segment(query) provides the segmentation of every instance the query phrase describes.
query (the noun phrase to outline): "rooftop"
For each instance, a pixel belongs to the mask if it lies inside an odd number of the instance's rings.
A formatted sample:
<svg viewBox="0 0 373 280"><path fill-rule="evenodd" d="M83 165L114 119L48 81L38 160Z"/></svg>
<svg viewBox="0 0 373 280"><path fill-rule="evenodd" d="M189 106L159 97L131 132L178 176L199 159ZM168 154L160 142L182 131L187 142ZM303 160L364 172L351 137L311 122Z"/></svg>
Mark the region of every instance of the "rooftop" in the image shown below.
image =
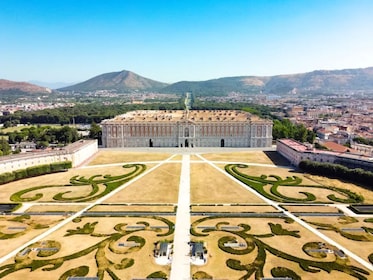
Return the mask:
<svg viewBox="0 0 373 280"><path fill-rule="evenodd" d="M112 119L105 120L102 122L103 124L107 123L130 122L168 122L191 121L196 123L205 122L233 122L258 121L262 120L260 118L247 112L242 111L230 110L193 110L189 111L183 110L139 110L137 111L133 111L117 116Z"/></svg>
<svg viewBox="0 0 373 280"><path fill-rule="evenodd" d="M372 158L364 155L359 154L355 154L347 152L328 151L313 149L311 143L310 145L306 145L300 142L296 141L292 139L279 139L277 141L286 145L294 150L298 152L306 153L321 154L327 154L335 156L340 158L344 158L348 159L348 158L356 160L372 162ZM349 149L353 151L355 150Z"/></svg>
<svg viewBox="0 0 373 280"><path fill-rule="evenodd" d="M86 146L92 144L92 142L96 142L98 140L79 140L64 147L50 150L35 150L32 152L22 153L9 155L0 157L0 162L8 162L17 161L23 159L39 158L41 157L58 155L62 155L76 152Z"/></svg>

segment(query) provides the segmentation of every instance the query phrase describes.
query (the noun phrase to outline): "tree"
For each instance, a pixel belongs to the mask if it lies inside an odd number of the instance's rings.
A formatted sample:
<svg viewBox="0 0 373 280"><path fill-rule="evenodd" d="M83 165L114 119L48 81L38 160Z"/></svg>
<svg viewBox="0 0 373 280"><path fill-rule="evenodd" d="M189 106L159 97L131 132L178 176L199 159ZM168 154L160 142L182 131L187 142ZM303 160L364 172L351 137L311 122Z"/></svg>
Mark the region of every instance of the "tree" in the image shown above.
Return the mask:
<svg viewBox="0 0 373 280"><path fill-rule="evenodd" d="M57 141L60 142L65 143L65 144L77 141L79 139L79 135L76 129L77 128L72 128L68 126L63 126L59 131L57 134Z"/></svg>
<svg viewBox="0 0 373 280"><path fill-rule="evenodd" d="M89 137L94 139L98 139L101 135L102 131L100 126L94 122L92 122L89 132Z"/></svg>
<svg viewBox="0 0 373 280"><path fill-rule="evenodd" d="M5 121L3 125L4 128L12 127L10 126L12 125L10 121L8 120L9 121Z"/></svg>
<svg viewBox="0 0 373 280"><path fill-rule="evenodd" d="M13 144L17 143L16 142L16 134L15 132L11 132L7 134L8 136L8 143Z"/></svg>
<svg viewBox="0 0 373 280"><path fill-rule="evenodd" d="M11 153L11 148L7 140L3 137L0 140L0 150L2 155L7 155Z"/></svg>
<svg viewBox="0 0 373 280"><path fill-rule="evenodd" d="M273 130L272 134L274 139L288 138L292 138L295 140L302 142L306 142L313 143L315 139L315 134L313 131L309 130L302 124L295 125L292 123L287 119L282 119L284 120L274 120L273 123Z"/></svg>

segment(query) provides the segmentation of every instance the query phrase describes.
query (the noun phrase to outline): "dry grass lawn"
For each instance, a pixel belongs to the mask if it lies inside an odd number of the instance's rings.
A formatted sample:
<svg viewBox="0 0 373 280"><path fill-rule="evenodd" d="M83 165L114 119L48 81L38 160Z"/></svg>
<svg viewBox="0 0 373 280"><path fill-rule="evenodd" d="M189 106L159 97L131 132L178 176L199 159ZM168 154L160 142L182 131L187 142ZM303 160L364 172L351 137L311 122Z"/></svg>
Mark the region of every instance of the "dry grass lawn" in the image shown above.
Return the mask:
<svg viewBox="0 0 373 280"><path fill-rule="evenodd" d="M283 179L285 179L290 176L291 177L296 176L302 179L302 184L313 185L317 185L317 183L308 179L308 178L304 177L304 174L296 172L295 173L293 169L277 167L271 167L253 166L249 166L246 168L239 168L238 170L243 173L247 174L251 176L255 176L259 177L262 175L270 176L271 175L275 175L279 176ZM225 165L220 164L216 165L218 166L222 169L224 169ZM276 180L273 178L269 177L268 180Z"/></svg>
<svg viewBox="0 0 373 280"><path fill-rule="evenodd" d="M320 184L328 186L332 186L340 188L347 189L363 196L364 198L364 203L371 204L373 203L373 193L372 191L359 186L351 183L344 182L340 180L336 179L332 179L324 177L312 175L305 175L314 181Z"/></svg>
<svg viewBox="0 0 373 280"><path fill-rule="evenodd" d="M116 151L110 150L109 151L105 150L100 150L94 158L87 164L92 165L97 165L115 163L141 162L150 161L160 161L165 160L172 155L168 153L146 152L133 152L120 150Z"/></svg>
<svg viewBox="0 0 373 280"><path fill-rule="evenodd" d="M336 187L350 190L358 194L364 195L365 203L373 203L373 192L356 185L350 183L346 183L336 179L331 179L324 177L316 176L312 176L307 174L295 172L291 169L286 168L274 167L248 166L248 168L244 168L238 169L244 173L252 176L271 175L275 175L279 176L284 179L289 176L296 176L302 179L302 185L308 185L323 186L321 185ZM331 201L327 199L327 195L331 194L335 194L338 198L344 198L342 195L326 189L312 188L304 188L280 187L279 190L281 193L287 196L297 198L304 198L305 196L298 191L304 191L309 192L315 195L318 201L331 202ZM218 164L216 165L222 169L224 169L225 164ZM271 185L269 185L264 188L269 191ZM269 177L268 180L275 180Z"/></svg>
<svg viewBox="0 0 373 280"><path fill-rule="evenodd" d="M174 163L170 162L162 165L148 174L139 179L114 196L105 201L105 203L177 203L181 168L181 163Z"/></svg>
<svg viewBox="0 0 373 280"><path fill-rule="evenodd" d="M175 206L169 205L150 205L146 204L148 205L97 205L93 207L88 211L90 212L94 211L103 212L119 212L123 211L138 212L174 212Z"/></svg>
<svg viewBox="0 0 373 280"><path fill-rule="evenodd" d="M65 218L61 216L32 216L24 222L11 221L15 216L0 216L0 232L7 234L13 234L19 232L24 232L24 234L14 238L4 239L0 240L0 246L1 248L0 253L0 257L1 257L20 247L20 246L44 232L57 223ZM48 228L35 229L32 227L38 224L48 226ZM9 229L9 227L25 227L25 229L17 229L15 230Z"/></svg>
<svg viewBox="0 0 373 280"><path fill-rule="evenodd" d="M83 205L77 205L67 204L65 205L34 205L29 208L28 208L26 212L77 212L81 210L85 207L87 206Z"/></svg>
<svg viewBox="0 0 373 280"><path fill-rule="evenodd" d="M321 260L310 257L302 251L302 246L308 242L321 242L322 240L311 232L302 227L296 223L286 224L283 219L268 218L264 219L258 218L227 218L229 217L210 220L200 223L196 226L213 226L219 222L229 222L231 226L237 225L241 223L250 224L251 230L247 233L256 234L261 234L272 233L267 223L281 224L286 229L294 231L299 231L301 238L297 238L290 236L277 236L259 239L272 247L291 255L304 259ZM224 232L212 232L206 237L191 237L200 241L206 242L209 256L207 264L201 267L192 267L193 273L199 270L203 270L218 279L239 279L240 275L238 271L232 270L227 267L225 263L227 259L232 258L239 260L244 264L248 264L253 262L257 254L257 249L247 255L232 255L224 252L218 248L218 239L231 234ZM264 271L264 277L271 277L270 270L274 267L283 266L291 269L304 279L311 279L315 280L322 279L355 279L339 272L334 272L330 274L323 272L313 274L302 270L297 263L291 262L275 256L268 252ZM330 254L321 261L335 261L335 254ZM355 261L350 260L351 264L361 267ZM192 221L194 221L202 217L192 217Z"/></svg>
<svg viewBox="0 0 373 280"><path fill-rule="evenodd" d="M190 178L191 182L191 203L262 203L265 202L234 181L228 176L220 172L206 163L195 163L191 165L191 174Z"/></svg>
<svg viewBox="0 0 373 280"><path fill-rule="evenodd" d="M208 160L213 161L237 162L255 163L266 164L273 164L273 162L264 152L260 151L244 151L240 152L220 153L205 154L201 154L201 156Z"/></svg>
<svg viewBox="0 0 373 280"><path fill-rule="evenodd" d="M348 275L348 274L335 271L328 273L321 270L320 272L316 273L308 273L302 270L297 263L294 263L274 256L270 254L267 254L267 258L266 263L264 267L264 275L267 277L271 277L271 272L270 272L273 267L285 267L290 269L297 273L302 279L313 280L327 279L328 280L356 280L356 278ZM349 263L360 267L357 263L353 261ZM329 260L334 260L333 254L332 253ZM327 259L322 259L322 261L327 261Z"/></svg>
<svg viewBox="0 0 373 280"><path fill-rule="evenodd" d="M282 205L284 206L282 207L291 212L297 213L295 212L309 212L328 213L338 213L339 211L339 209L335 207L330 206L314 205L298 205L300 206L292 205Z"/></svg>
<svg viewBox="0 0 373 280"><path fill-rule="evenodd" d="M81 222L77 223L70 223L49 236L47 240L53 240L58 241L61 245L61 250L54 255L48 258L52 259L73 254L92 246L105 239L105 237L94 237L87 235L80 235L64 236L67 229L74 229L88 223L98 222L95 228L95 233L104 234L110 234L115 233L114 226L120 223L124 223L130 225L134 225L140 221L148 222L150 226L165 225L165 224L157 220L142 217L134 218L107 218L95 218L83 218ZM152 255L154 247L154 242L166 239L172 240L174 236L162 237L157 237L158 232L150 231L139 231L132 234L127 235L117 241L118 243L125 242L130 236L135 235L140 236L146 240L145 246L136 252L130 252L126 254L115 254L106 247L105 252L106 256L114 263L120 263L123 258L133 258L135 262L133 266L129 268L121 270L111 268L121 280L130 280L134 278L140 278L145 279L149 274L160 270L169 274L170 266L160 266L156 264ZM96 276L97 268L95 257L96 249L95 251L79 258L67 261L58 269L51 271L42 271L41 269L31 272L28 270L22 270L1 279L56 279L66 271L84 264L89 267L89 272L88 276ZM121 247L117 246L116 249L126 251L129 247ZM111 279L107 273L103 279ZM29 255L37 258L33 253ZM14 261L9 261L6 263L11 263Z"/></svg>
<svg viewBox="0 0 373 280"><path fill-rule="evenodd" d="M321 230L319 231L334 240L341 245L347 248L354 253L359 256L368 261L368 257L373 251L373 235L362 231L355 232L351 231L346 231L346 233L357 235L364 235L370 239L370 242L356 241L346 238L339 234L333 231ZM308 222L315 222L320 223L329 224L340 229L347 228L359 228L363 226L372 228L372 224L364 222L364 218L357 218L358 222L345 224L343 223L345 222L337 217L303 217ZM312 226L316 228L317 226L310 224Z"/></svg>
<svg viewBox="0 0 373 280"><path fill-rule="evenodd" d="M193 205L191 209L192 212L232 212L230 213L238 212L236 213L243 212L254 212L258 213L267 212L278 212L278 210L272 206L268 205L239 205L235 206L227 205L217 205L213 206L201 205Z"/></svg>
<svg viewBox="0 0 373 280"><path fill-rule="evenodd" d="M84 186L63 186L69 183L70 178L77 175L87 178L96 175L116 175L125 174L131 171L133 169L126 169L121 166L105 166L107 167L84 168L70 169L69 171L45 175L21 180L6 184L0 186L0 202L5 203L10 201L10 197L12 194L22 190L34 187L41 186L59 185L59 188L46 188L28 193L25 197L29 196L36 193L43 193L43 198L39 201L53 201L52 197L56 194L65 191L72 191L71 193L66 195L66 197L85 195L88 194L91 188L90 185Z"/></svg>

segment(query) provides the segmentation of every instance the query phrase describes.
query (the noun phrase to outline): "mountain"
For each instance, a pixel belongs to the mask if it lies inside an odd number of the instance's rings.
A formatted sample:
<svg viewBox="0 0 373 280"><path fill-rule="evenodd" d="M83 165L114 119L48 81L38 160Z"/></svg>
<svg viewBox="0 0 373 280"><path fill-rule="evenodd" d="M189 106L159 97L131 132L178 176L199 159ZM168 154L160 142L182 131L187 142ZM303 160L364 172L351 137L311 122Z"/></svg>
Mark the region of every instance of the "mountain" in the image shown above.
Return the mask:
<svg viewBox="0 0 373 280"><path fill-rule="evenodd" d="M360 91L364 91L373 93L373 67L360 69L328 70L319 70L307 73L271 76L254 76L228 77L204 81L195 82L183 81L172 84L162 89L162 92L177 93L191 92L202 95L210 95L217 94L222 95L233 91L244 93L257 93L261 92L269 94L283 94L291 92L304 93L335 93Z"/></svg>
<svg viewBox="0 0 373 280"><path fill-rule="evenodd" d="M358 69L330 70L319 70L307 73L290 75L280 75L271 77L265 86L263 90L271 93L280 92L288 92L295 89L298 92L312 92L325 93L357 91L364 91L373 92L373 67L368 68Z"/></svg>
<svg viewBox="0 0 373 280"><path fill-rule="evenodd" d="M35 94L39 93L44 94L48 94L52 92L49 88L43 87L38 86L30 83L23 82L19 82L11 81L3 79L0 79L0 94L1 96L14 94L15 95Z"/></svg>
<svg viewBox="0 0 373 280"><path fill-rule="evenodd" d="M74 85L58 89L60 91L80 91L87 92L85 91L106 90L115 90L118 92L131 92L139 90L151 91L158 90L167 86L167 84L152 80L138 75L134 73L129 71L124 70L120 72L115 72L107 73L99 75L81 83Z"/></svg>

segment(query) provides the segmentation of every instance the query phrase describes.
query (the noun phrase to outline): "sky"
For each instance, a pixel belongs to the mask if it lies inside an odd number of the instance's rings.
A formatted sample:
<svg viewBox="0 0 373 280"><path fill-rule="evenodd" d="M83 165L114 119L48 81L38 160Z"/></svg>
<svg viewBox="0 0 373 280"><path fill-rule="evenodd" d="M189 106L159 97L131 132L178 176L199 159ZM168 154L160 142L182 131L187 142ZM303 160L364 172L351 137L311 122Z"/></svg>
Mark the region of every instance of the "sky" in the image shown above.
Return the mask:
<svg viewBox="0 0 373 280"><path fill-rule="evenodd" d="M195 81L234 76L266 76L324 70L373 67L373 1L369 0L182 0L0 0L0 78L16 81L79 82L103 73L128 70L148 78L169 83L186 80Z"/></svg>

